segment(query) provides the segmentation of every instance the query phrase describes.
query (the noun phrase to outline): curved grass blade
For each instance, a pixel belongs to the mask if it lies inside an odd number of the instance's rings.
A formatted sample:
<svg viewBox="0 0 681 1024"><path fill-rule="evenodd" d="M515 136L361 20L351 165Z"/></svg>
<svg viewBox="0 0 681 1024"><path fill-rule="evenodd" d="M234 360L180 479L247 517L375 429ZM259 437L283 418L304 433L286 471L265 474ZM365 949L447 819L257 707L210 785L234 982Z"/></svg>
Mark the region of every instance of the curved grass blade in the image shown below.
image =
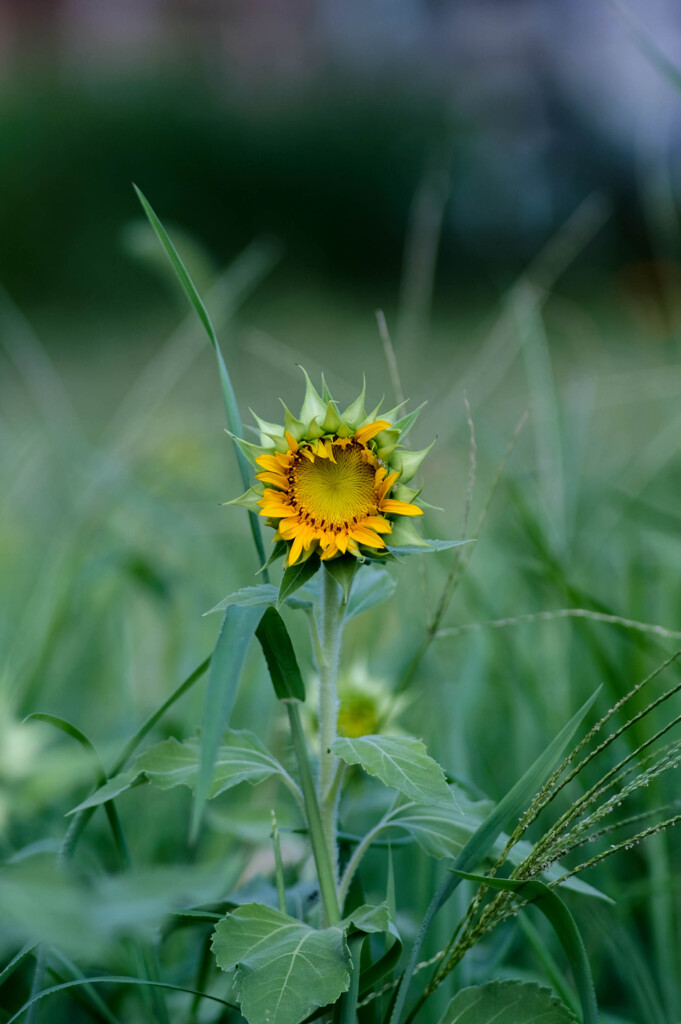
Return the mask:
<svg viewBox="0 0 681 1024"><path fill-rule="evenodd" d="M93 759L98 787L102 785L107 781L106 772L94 746L81 730L65 719L48 713L34 712L25 717L24 721L41 721L53 725L77 741Z"/></svg>
<svg viewBox="0 0 681 1024"><path fill-rule="evenodd" d="M96 749L87 736L79 729L67 720L60 717L46 713L37 712L27 716L27 720L37 720L53 725L77 741L93 759L95 774L95 784L98 789L107 782L107 773ZM125 867L129 866L130 860L130 854L123 833L118 813L112 800L105 802L105 810L111 829L114 841L121 863Z"/></svg>
<svg viewBox="0 0 681 1024"><path fill-rule="evenodd" d="M0 985L1 987L10 976L20 967L23 962L33 951L37 949L38 943L31 942L29 941L21 948L0 973Z"/></svg>
<svg viewBox="0 0 681 1024"><path fill-rule="evenodd" d="M463 871L454 871L457 876L502 891L510 891L526 898L540 909L550 922L565 952L573 972L582 1005L583 1024L598 1024L598 1011L592 975L584 943L575 921L566 905L554 890L541 881L534 879L527 880L494 878L478 875Z"/></svg>
<svg viewBox="0 0 681 1024"><path fill-rule="evenodd" d="M17 1021L34 1005L39 1001L48 996L69 989L85 985L100 984L121 984L146 986L187 993L212 1001L234 1011L238 1009L234 1004L206 992L198 992L194 989L167 983L121 976L94 976L62 983L42 990L27 1000L13 1016L5 1024L13 1024Z"/></svg>
<svg viewBox="0 0 681 1024"><path fill-rule="evenodd" d="M212 322L191 278L161 222L141 190L133 182L133 187L149 221L179 279L186 296L198 315L216 355L221 387L229 430L239 438L243 438L243 427L234 391ZM258 518L253 512L249 512L249 519L253 538L261 565L266 559ZM237 444L234 444L238 467L246 491L251 485L251 476L248 463Z"/></svg>
<svg viewBox="0 0 681 1024"><path fill-rule="evenodd" d="M549 777L599 693L600 688L587 700L522 777L496 806L465 845L453 865L454 871L467 871L476 866L491 850L497 837L512 823L516 824L519 816L536 793ZM457 888L461 879L452 873L442 884L430 903L418 934L414 942L408 962L402 977L390 1018L390 1024L398 1024L407 998L408 990L425 937L436 914Z"/></svg>

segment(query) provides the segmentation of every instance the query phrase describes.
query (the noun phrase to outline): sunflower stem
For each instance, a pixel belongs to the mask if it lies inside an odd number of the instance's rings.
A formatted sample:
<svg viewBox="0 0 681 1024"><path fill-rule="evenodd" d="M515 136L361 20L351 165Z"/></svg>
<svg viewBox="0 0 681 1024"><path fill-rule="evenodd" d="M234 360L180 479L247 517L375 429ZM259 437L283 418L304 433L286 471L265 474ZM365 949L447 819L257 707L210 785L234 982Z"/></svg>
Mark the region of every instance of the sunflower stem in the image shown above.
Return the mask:
<svg viewBox="0 0 681 1024"><path fill-rule="evenodd" d="M320 760L319 794L323 831L336 885L338 880L337 827L337 813L339 788L333 784L337 774L337 759L331 748L336 738L338 708L337 687L337 677L344 612L342 589L330 573L323 569L322 600L319 625L318 668L320 681L319 704Z"/></svg>

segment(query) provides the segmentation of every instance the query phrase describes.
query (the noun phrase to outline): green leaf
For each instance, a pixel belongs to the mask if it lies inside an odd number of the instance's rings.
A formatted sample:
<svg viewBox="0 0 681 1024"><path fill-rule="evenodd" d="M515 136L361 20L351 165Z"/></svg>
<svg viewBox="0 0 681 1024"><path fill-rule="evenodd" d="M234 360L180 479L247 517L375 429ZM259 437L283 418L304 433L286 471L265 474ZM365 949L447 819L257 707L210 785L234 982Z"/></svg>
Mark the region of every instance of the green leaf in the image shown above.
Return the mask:
<svg viewBox="0 0 681 1024"><path fill-rule="evenodd" d="M208 794L208 800L245 781L255 784L274 774L283 774L282 767L255 733L245 730L228 730L227 742L219 747L215 760L213 776ZM181 784L194 789L198 780L201 760L200 744L198 740L192 740L181 743L172 737L145 752L137 761L137 767L146 777L150 783L162 789L169 789Z"/></svg>
<svg viewBox="0 0 681 1024"><path fill-rule="evenodd" d="M140 784L149 783L161 789L169 789L182 784L195 789L200 770L201 756L200 742L196 740L181 742L174 738L170 738L150 748L137 759L133 768L112 778L69 814L75 813L87 807L95 807ZM246 730L228 730L226 743L220 746L215 759L214 772L207 798L211 799L223 792L245 781L255 784L274 774L286 775L282 766L268 750L256 734Z"/></svg>
<svg viewBox="0 0 681 1024"><path fill-rule="evenodd" d="M251 606L265 606L277 603L278 595L278 590L274 585L268 584L243 588L229 595L208 611L203 614L207 615L223 610L232 605Z"/></svg>
<svg viewBox="0 0 681 1024"><path fill-rule="evenodd" d="M276 695L279 700L305 700L305 687L290 638L283 619L274 607L267 607L255 632L264 653Z"/></svg>
<svg viewBox="0 0 681 1024"><path fill-rule="evenodd" d="M267 579L266 570L285 553L287 546L285 542L281 541L276 541L273 544L270 554L267 559L259 569L257 574L263 573Z"/></svg>
<svg viewBox="0 0 681 1024"><path fill-rule="evenodd" d="M577 1024L577 1017L548 990L534 984L515 981L494 981L483 985L463 989L452 999L440 1020L439 1024Z"/></svg>
<svg viewBox="0 0 681 1024"><path fill-rule="evenodd" d="M343 590L343 604L347 603L356 574L359 567L359 563L355 557L351 555L347 555L324 562L324 569L333 577Z"/></svg>
<svg viewBox="0 0 681 1024"><path fill-rule="evenodd" d="M239 908L219 922L214 933L212 947L219 967L234 974L234 992L240 1003L242 1014L250 1024L298 1024L317 1008L334 1003L349 988L351 960L342 929L335 927L317 930L279 911L261 904L249 904Z"/></svg>
<svg viewBox="0 0 681 1024"><path fill-rule="evenodd" d="M361 614L387 601L393 594L396 588L396 582L389 572L384 569L365 566L356 575L350 595L345 614L346 620Z"/></svg>
<svg viewBox="0 0 681 1024"><path fill-rule="evenodd" d="M318 556L314 556L304 561L288 567L284 572L279 590L278 605L279 606L301 587L312 578L320 566L320 562Z"/></svg>
<svg viewBox="0 0 681 1024"><path fill-rule="evenodd" d="M412 523L405 519L394 525L393 532L390 536L398 542L387 544L387 550L396 555L422 554L457 547L474 542L471 540L456 541L420 538Z"/></svg>
<svg viewBox="0 0 681 1024"><path fill-rule="evenodd" d="M425 745L418 739L411 737L391 737L370 735L357 738L339 737L332 745L333 752L348 764L359 764L369 774L377 777L387 786L396 789L411 799L420 802L430 802L438 800L451 804L453 796L447 785L443 769L428 755Z"/></svg>
<svg viewBox="0 0 681 1024"><path fill-rule="evenodd" d="M197 834L203 808L211 786L215 761L222 737L227 727L236 697L239 679L248 647L263 613L262 605L230 605L226 610L216 645L212 656L204 703L201 739L201 763L196 789L191 831L193 838Z"/></svg>
<svg viewBox="0 0 681 1024"><path fill-rule="evenodd" d="M379 905L372 905L366 904L362 905L348 915L340 922L339 927L346 929L352 928L367 934L373 933L390 932L392 923L389 909L386 902Z"/></svg>
<svg viewBox="0 0 681 1024"><path fill-rule="evenodd" d="M113 799L129 789L147 781L143 774L134 767L113 777L95 791L92 795L68 812L69 815L75 814L88 808L93 808Z"/></svg>
<svg viewBox="0 0 681 1024"><path fill-rule="evenodd" d="M454 805L448 806L442 802L437 803L407 804L396 813L390 822L390 826L398 827L408 832L428 855L437 858L456 858L480 825L482 818L471 814L468 805L463 813Z"/></svg>
<svg viewBox="0 0 681 1024"><path fill-rule="evenodd" d="M594 987L589 963L584 944L574 919L566 906L555 891L541 881L534 879L526 880L494 878L456 871L461 877L498 890L514 892L536 905L545 915L552 925L569 961L575 980L581 1001L583 1017L583 1024L598 1024L598 1012Z"/></svg>

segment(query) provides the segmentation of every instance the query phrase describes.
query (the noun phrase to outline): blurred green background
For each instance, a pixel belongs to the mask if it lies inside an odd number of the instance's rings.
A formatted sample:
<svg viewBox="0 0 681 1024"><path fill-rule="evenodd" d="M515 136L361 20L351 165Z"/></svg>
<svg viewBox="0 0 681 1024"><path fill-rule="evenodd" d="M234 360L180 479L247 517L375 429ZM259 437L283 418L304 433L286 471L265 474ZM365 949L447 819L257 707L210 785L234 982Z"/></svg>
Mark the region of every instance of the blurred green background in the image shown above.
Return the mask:
<svg viewBox="0 0 681 1024"><path fill-rule="evenodd" d="M107 760L213 646L218 620L201 614L230 592L256 580L245 515L218 505L241 491L224 421L212 353L141 217L130 182L140 185L175 240L214 318L242 410L277 420L280 396L294 409L303 393L299 362L344 402L354 397L366 372L368 394L394 404L393 385L374 314L385 310L406 395L425 408L409 442L417 449L438 440L423 470L424 498L444 510L426 515L426 536L458 537L465 513L470 454L467 395L476 432L476 480L466 534L473 535L505 451L525 410L530 413L498 486L479 542L446 618L447 626L577 606L681 630L679 165L681 96L664 61L680 51L681 17L674 5L513 2L281 3L4 2L0 7L0 601L0 839L5 857L49 857L66 830L63 815L89 792L90 766L65 736L21 719L35 710L64 716L86 732ZM419 735L447 768L498 799L598 684L603 711L673 651L675 640L596 623L558 621L477 632L433 643L416 677L400 724ZM676 1024L681 1018L680 846L672 832L605 863L587 877L618 901L613 908L572 901L591 955L605 1021ZM221 799L200 855L187 847L188 794L133 791L119 807L136 865L223 861L231 879L267 840L272 792L265 787ZM447 552L397 567L398 593L385 608L352 622L343 670L393 688L421 640L452 560ZM465 961L456 982L519 974L546 979L536 958L511 925ZM260 657L249 660L234 720L286 747ZM411 850L396 854L405 935L412 931L440 870ZM103 818L95 818L79 856L89 874L115 867ZM157 735L190 736L201 719L199 686L164 721ZM0 1006L14 1010L31 988L28 969L0 989ZM679 785L662 780L636 810L674 803ZM46 1021L91 1019L63 998L42 1012ZM181 978L194 952L178 944L167 953L163 969ZM234 834L228 802L240 801L253 823ZM368 861L367 887L386 891L378 858ZM312 672L305 633L292 619L305 674ZM9 926L0 945L8 961L22 937ZM453 921L443 919L435 950Z"/></svg>

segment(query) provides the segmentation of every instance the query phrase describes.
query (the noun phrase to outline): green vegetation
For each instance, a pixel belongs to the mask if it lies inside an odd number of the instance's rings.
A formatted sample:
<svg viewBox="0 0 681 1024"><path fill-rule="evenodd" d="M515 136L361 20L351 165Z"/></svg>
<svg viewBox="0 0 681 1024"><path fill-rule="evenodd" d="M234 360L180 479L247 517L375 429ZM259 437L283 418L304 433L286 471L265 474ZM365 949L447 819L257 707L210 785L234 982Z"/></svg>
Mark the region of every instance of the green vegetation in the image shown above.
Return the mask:
<svg viewBox="0 0 681 1024"><path fill-rule="evenodd" d="M676 788L679 624L678 399L681 383L673 338L657 344L613 297L562 294L562 276L603 221L602 206L586 204L491 310L467 307L464 324L437 308L428 340L403 332L395 352L374 326L372 307L348 309L343 296L256 291L276 259L270 243L256 244L202 290L238 399L237 411L193 309L144 366L126 345L104 363L105 381L92 356L64 359L59 371L10 300L2 296L3 345L0 562L2 681L0 756L3 865L0 880L3 1019L66 1021L238 1021L237 1001L248 1021L298 1021L339 996L339 1021L464 1021L549 1021L596 1020L591 977L603 1022L660 1024L680 1019L679 848L671 829L680 812ZM375 736L338 738L332 752L347 765L337 833L342 906L336 909L326 810L315 806L314 690L322 660L307 638L307 620L329 603L317 576L293 581L275 613L280 569L264 584L246 514L217 505L242 491L237 457L222 424L251 406L275 422L277 395L294 404L301 388L296 362L325 375L341 405L352 400L366 370L369 390L392 406L405 386L414 406L428 400L408 442L416 449L438 440L420 471L429 503L423 535L476 542L358 571L346 616L340 680L369 678ZM82 416L73 408L92 379L109 414Z"/></svg>

